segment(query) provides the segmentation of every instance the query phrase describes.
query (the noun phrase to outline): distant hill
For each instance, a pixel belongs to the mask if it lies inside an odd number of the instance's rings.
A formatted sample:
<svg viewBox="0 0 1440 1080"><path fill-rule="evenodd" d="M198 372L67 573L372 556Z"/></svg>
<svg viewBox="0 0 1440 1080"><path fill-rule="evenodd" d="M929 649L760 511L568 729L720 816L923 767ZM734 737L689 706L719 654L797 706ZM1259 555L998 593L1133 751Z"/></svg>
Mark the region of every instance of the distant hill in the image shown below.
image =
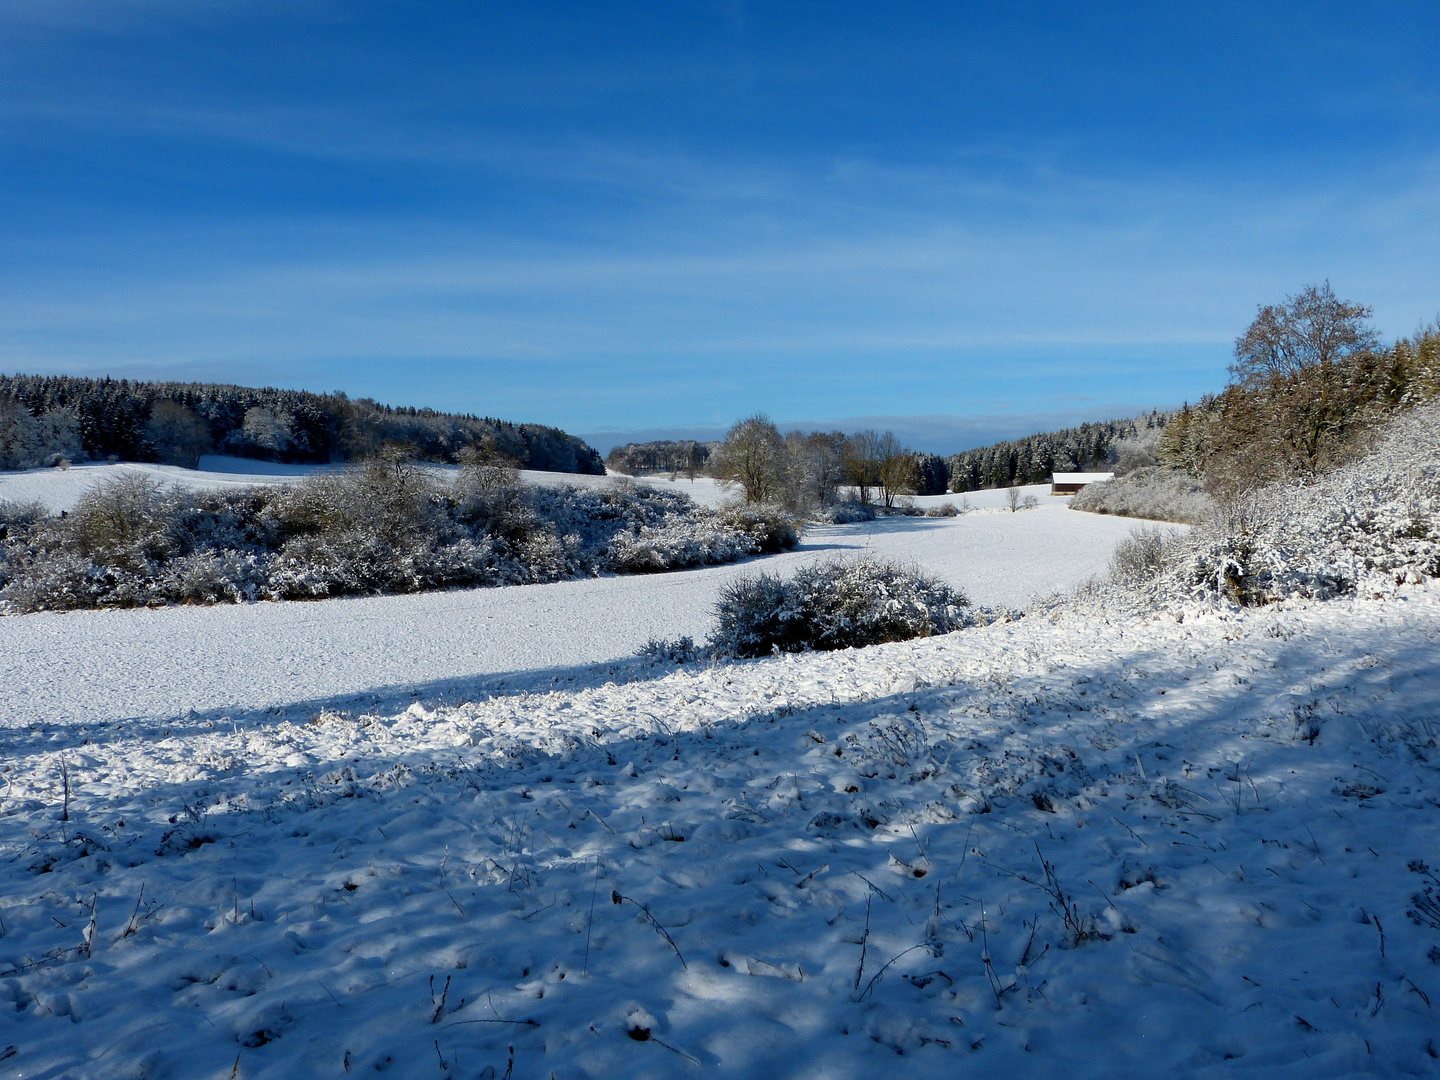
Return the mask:
<svg viewBox="0 0 1440 1080"><path fill-rule="evenodd" d="M506 456L525 469L604 475L601 456L583 440L552 427L422 409L395 407L344 395L214 384L16 375L0 377L0 467L13 468L49 464L61 458L115 458L192 466L201 454L215 452L270 461L324 463L361 459L387 444L407 444L421 460L452 462L465 447L476 446Z"/></svg>

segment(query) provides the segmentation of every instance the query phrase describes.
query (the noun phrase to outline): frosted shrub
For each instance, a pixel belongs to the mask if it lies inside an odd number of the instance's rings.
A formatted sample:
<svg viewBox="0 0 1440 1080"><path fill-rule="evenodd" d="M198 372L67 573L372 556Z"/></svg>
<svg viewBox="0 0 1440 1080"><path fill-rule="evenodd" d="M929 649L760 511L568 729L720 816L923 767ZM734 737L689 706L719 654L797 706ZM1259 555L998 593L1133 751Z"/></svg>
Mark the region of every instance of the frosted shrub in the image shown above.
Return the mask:
<svg viewBox="0 0 1440 1080"><path fill-rule="evenodd" d="M961 593L917 570L874 559L824 562L802 568L788 581L765 573L741 578L724 586L716 610L716 627L711 644L718 653L742 657L764 656L776 652L841 649L946 633L970 624L964 609L970 604Z"/></svg>
<svg viewBox="0 0 1440 1080"><path fill-rule="evenodd" d="M239 602L257 599L264 592L264 574L259 560L254 556L231 550L197 552L174 559L164 566L154 583L156 599L195 603Z"/></svg>
<svg viewBox="0 0 1440 1080"><path fill-rule="evenodd" d="M18 532L29 528L47 517L48 513L43 504L36 502L22 503L0 499L0 539L5 539L11 531Z"/></svg>
<svg viewBox="0 0 1440 1080"><path fill-rule="evenodd" d="M531 581L538 583L557 581L576 576L578 572L578 538L571 538L570 545L549 531L541 531L533 534L520 549L521 563L527 568Z"/></svg>
<svg viewBox="0 0 1440 1080"><path fill-rule="evenodd" d="M432 539L441 527L442 512L430 475L407 461L375 461L340 476L315 476L281 491L273 501L275 519L283 530L293 534L338 537L348 533L366 534L392 545L409 546Z"/></svg>
<svg viewBox="0 0 1440 1080"><path fill-rule="evenodd" d="M1214 500L1206 494L1198 480L1181 471L1151 467L1139 467L1127 475L1104 482L1087 485L1071 499L1070 509L1099 513L1196 524L1206 519L1217 508Z"/></svg>
<svg viewBox="0 0 1440 1080"><path fill-rule="evenodd" d="M830 504L816 513L815 520L827 524L845 524L867 522L875 520L876 512L873 506L861 502L848 501Z"/></svg>
<svg viewBox="0 0 1440 1080"><path fill-rule="evenodd" d="M792 549L798 541L798 534L787 513L775 506L745 505L710 511L690 506L683 512L668 511L655 523L638 525L634 530L615 534L607 546L606 555L610 568L622 572L653 572L686 567L730 562L757 554Z"/></svg>
<svg viewBox="0 0 1440 1080"><path fill-rule="evenodd" d="M167 493L148 480L128 475L92 491L67 518L42 518L38 511L6 508L0 520L0 604L7 610L149 604L235 602L251 599L306 599L360 593L392 593L458 586L545 583L606 571L643 572L725 562L794 545L798 537L787 516L769 507L716 511L699 508L682 493L615 484L602 491L517 486L491 469L442 488L424 471L393 455L344 474L315 476L292 486L227 492Z"/></svg>
<svg viewBox="0 0 1440 1080"><path fill-rule="evenodd" d="M174 534L176 499L167 495L161 485L140 474L123 474L95 486L83 495L68 519L68 531L81 552L104 564L137 569L153 559L162 558L175 548Z"/></svg>
<svg viewBox="0 0 1440 1080"><path fill-rule="evenodd" d="M730 562L759 553L761 542L747 532L738 531L715 518L690 519L670 514L659 526L642 526L636 533L624 532L616 535L607 547L608 562L614 570L629 573L655 572L693 566Z"/></svg>
<svg viewBox="0 0 1440 1080"><path fill-rule="evenodd" d="M748 535L758 544L758 550L767 553L776 553L794 548L798 542L798 535L793 519L783 508L773 504L745 504L725 508L720 513L720 521L730 528Z"/></svg>
<svg viewBox="0 0 1440 1080"><path fill-rule="evenodd" d="M1165 568L1164 534L1157 528L1142 528L1133 533L1117 545L1110 562L1110 576L1119 584L1133 586L1152 581L1161 575Z"/></svg>
<svg viewBox="0 0 1440 1080"><path fill-rule="evenodd" d="M641 658L655 663L674 664L694 663L703 656L703 651L695 645L694 640L687 635L673 641L652 638L638 651Z"/></svg>
<svg viewBox="0 0 1440 1080"><path fill-rule="evenodd" d="M103 592L102 572L85 557L71 552L61 551L40 560L32 556L6 562L3 595L6 601L21 611L60 610L94 606Z"/></svg>

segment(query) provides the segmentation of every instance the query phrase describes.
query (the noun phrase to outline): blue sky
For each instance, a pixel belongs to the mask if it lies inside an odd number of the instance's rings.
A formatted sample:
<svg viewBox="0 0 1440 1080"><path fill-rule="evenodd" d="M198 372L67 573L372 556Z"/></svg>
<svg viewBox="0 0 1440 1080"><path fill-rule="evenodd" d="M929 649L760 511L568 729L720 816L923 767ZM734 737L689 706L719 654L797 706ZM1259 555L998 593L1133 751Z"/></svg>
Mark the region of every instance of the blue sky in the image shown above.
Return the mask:
<svg viewBox="0 0 1440 1080"><path fill-rule="evenodd" d="M166 0L0 3L0 369L279 384L556 424L606 443L626 432L712 431L759 409L782 421L890 424L927 449L952 450L999 435L1179 403L1223 385L1231 344L1257 307L1327 277L1341 296L1371 304L1383 334L1404 335L1440 311L1440 86L1433 77L1440 8L1431 3L1119 4L395 4Z"/></svg>

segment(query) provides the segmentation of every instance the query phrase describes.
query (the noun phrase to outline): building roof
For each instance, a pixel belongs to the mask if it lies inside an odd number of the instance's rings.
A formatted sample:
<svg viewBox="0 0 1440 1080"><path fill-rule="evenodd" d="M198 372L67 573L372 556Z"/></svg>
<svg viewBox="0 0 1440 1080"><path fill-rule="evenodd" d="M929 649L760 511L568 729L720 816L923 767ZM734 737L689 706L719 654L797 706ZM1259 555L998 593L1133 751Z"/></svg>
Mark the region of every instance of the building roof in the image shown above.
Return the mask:
<svg viewBox="0 0 1440 1080"><path fill-rule="evenodd" d="M1052 483L1059 484L1085 484L1106 481L1113 479L1115 475L1113 472L1071 472L1065 473L1057 472L1052 475Z"/></svg>

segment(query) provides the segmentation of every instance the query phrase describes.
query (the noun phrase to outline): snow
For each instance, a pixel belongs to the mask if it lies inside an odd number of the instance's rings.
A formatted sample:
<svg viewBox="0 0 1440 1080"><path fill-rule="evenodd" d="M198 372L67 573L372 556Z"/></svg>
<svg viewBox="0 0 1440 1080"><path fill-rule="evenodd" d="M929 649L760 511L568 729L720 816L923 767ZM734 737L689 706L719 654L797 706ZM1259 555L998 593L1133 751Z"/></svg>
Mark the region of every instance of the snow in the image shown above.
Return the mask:
<svg viewBox="0 0 1440 1080"><path fill-rule="evenodd" d="M1133 521L1066 512L1062 504L1017 513L979 512L948 519L902 517L808 530L796 551L748 563L634 577L604 577L542 585L305 602L44 613L0 619L0 720L154 717L233 710L342 707L359 698L390 700L462 693L493 682L624 660L653 638L705 637L719 588L743 572L785 572L814 559L867 552L925 567L985 606L1021 606L1035 596L1072 586L1103 570L1115 545L1137 527Z"/></svg>
<svg viewBox="0 0 1440 1080"><path fill-rule="evenodd" d="M146 463L83 463L64 469L52 468L0 473L0 499L18 503L39 502L53 513L72 509L86 491L97 484L124 474L140 474L165 485L175 485L188 490L234 489L260 485L295 483L311 475L333 471L340 466L294 465L217 455L201 456L198 469ZM716 506L727 500L727 495L712 478L670 481L668 476L641 477L637 482L684 492L701 505ZM582 488L594 488L614 482L614 477L524 470L519 473L525 482L552 486L566 484ZM435 465L429 467L441 477L454 477L459 467Z"/></svg>
<svg viewBox="0 0 1440 1080"><path fill-rule="evenodd" d="M695 668L573 668L539 685L340 710L223 708L177 717L138 702L126 717L42 707L7 721L0 859L0 1053L12 1075L59 1077L531 1076L950 1077L957 1075L1435 1075L1440 925L1435 641L1440 638L1440 589L1406 585L1387 596L1105 620L1078 609L880 648ZM367 609L332 603L100 614L99 622L149 616L156 636L220 615L308 611L317 630ZM85 614L3 620L8 627L84 626ZM192 663L192 683L227 682L215 655ZM443 594L390 601L459 601L476 594Z"/></svg>
<svg viewBox="0 0 1440 1080"><path fill-rule="evenodd" d="M862 551L915 562L987 604L1018 605L1096 574L1135 521L1068 512L1062 499L1014 514L971 498L971 514L814 528L797 551L738 566L523 587L325 601L14 616L0 623L0 1062L10 1075L60 1078L386 1076L439 1078L1021 1076L1422 1076L1440 1073L1440 678L1440 585L1382 563L1388 585L1324 600L1293 592L1251 609L1183 592L1160 607L1115 604L1105 589L952 635L857 650L678 668L633 657L647 637L704 636L717 589L736 574ZM1411 514L1378 506L1381 527L1355 532L1387 558L1426 559ZM1296 522L1323 521L1398 470L1382 447L1379 472L1341 475ZM1352 559L1348 532L1294 548ZM1406 507L1430 496L1406 479Z"/></svg>
<svg viewBox="0 0 1440 1080"><path fill-rule="evenodd" d="M292 465L219 455L202 455L198 469L143 463L85 463L62 469L37 469L18 472L0 472L0 499L18 503L40 502L53 512L72 509L87 489L121 473L141 474L164 484L195 490L239 488L262 484L292 483L316 473L332 471L336 466ZM701 506L716 507L735 498L712 477L670 479L668 474L637 477L634 482L682 492ZM1005 490L997 489L956 495L915 497L912 502L921 509L947 504L961 505L963 500L976 509L997 509L1006 506ZM596 488L615 482L616 475L599 476L522 469L523 481L540 485L569 485L581 488ZM1021 487L1022 494L1033 494L1048 503L1060 504L1063 499L1050 497L1048 484ZM459 471L455 466L430 466L438 475L449 476Z"/></svg>

